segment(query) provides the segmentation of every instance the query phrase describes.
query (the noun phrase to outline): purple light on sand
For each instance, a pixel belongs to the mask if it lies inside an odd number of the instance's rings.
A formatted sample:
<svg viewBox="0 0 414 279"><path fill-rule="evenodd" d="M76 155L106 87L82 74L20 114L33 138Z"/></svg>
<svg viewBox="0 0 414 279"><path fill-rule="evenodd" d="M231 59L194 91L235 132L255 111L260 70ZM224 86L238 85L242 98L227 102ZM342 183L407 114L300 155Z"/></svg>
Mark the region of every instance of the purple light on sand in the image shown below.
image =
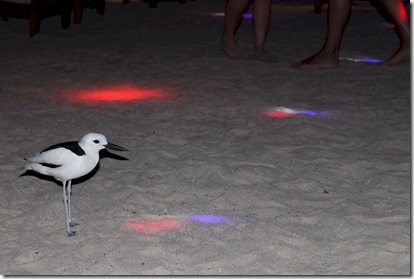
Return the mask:
<svg viewBox="0 0 414 279"><path fill-rule="evenodd" d="M222 215L191 215L190 218L191 220L202 223L209 224L213 224L224 223L230 221L230 217Z"/></svg>
<svg viewBox="0 0 414 279"><path fill-rule="evenodd" d="M355 62L360 63L382 63L383 61L384 60L369 57L359 58L353 58L345 57L341 57L340 60L345 61Z"/></svg>
<svg viewBox="0 0 414 279"><path fill-rule="evenodd" d="M301 110L297 111L297 114L312 116L319 116L327 114L327 112L325 111L319 112L308 110Z"/></svg>
<svg viewBox="0 0 414 279"><path fill-rule="evenodd" d="M369 63L380 63L384 61L380 59L371 58L367 57L368 58L364 58L358 59L358 62Z"/></svg>

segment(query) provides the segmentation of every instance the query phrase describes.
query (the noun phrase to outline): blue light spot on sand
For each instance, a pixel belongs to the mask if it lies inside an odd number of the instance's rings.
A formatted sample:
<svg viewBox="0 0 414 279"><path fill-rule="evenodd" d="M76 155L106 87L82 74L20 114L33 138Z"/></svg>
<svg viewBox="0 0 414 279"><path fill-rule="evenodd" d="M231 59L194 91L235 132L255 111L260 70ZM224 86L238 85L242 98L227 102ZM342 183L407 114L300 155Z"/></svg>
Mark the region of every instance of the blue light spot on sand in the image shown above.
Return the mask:
<svg viewBox="0 0 414 279"><path fill-rule="evenodd" d="M359 61L357 62L368 63L380 63L384 61L380 59L370 58L362 58L357 60Z"/></svg>
<svg viewBox="0 0 414 279"><path fill-rule="evenodd" d="M299 114L311 116L319 116L327 114L327 112L326 111L318 112L313 111L309 110L301 110L297 111L297 114Z"/></svg>
<svg viewBox="0 0 414 279"><path fill-rule="evenodd" d="M383 61L384 60L369 57L361 58L356 58L344 57L340 57L340 60L344 61L348 61L360 63L374 63L374 64L378 63L382 63Z"/></svg>
<svg viewBox="0 0 414 279"><path fill-rule="evenodd" d="M197 222L209 224L213 224L224 223L230 221L231 219L230 217L222 215L192 215L191 214L190 219Z"/></svg>

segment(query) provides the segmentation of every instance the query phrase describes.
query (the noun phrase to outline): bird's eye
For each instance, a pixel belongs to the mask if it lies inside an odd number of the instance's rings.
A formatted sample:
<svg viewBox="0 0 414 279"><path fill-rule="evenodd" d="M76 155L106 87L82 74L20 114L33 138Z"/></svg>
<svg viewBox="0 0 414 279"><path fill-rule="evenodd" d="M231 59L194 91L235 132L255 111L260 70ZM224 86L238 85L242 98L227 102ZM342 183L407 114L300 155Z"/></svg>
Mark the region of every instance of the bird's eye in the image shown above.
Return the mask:
<svg viewBox="0 0 414 279"><path fill-rule="evenodd" d="M94 140L93 142L97 144L99 143L99 140Z"/></svg>

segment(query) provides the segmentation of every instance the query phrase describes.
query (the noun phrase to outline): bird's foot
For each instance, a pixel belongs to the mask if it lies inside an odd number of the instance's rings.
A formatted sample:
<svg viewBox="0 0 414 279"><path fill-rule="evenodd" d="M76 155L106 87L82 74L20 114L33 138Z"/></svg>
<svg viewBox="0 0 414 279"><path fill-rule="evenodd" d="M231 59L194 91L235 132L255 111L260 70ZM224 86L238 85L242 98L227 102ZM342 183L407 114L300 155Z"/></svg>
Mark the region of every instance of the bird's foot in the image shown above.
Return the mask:
<svg viewBox="0 0 414 279"><path fill-rule="evenodd" d="M79 225L79 223L71 222L69 224L70 227L73 227Z"/></svg>
<svg viewBox="0 0 414 279"><path fill-rule="evenodd" d="M68 237L70 237L76 235L76 231L69 231L68 233Z"/></svg>

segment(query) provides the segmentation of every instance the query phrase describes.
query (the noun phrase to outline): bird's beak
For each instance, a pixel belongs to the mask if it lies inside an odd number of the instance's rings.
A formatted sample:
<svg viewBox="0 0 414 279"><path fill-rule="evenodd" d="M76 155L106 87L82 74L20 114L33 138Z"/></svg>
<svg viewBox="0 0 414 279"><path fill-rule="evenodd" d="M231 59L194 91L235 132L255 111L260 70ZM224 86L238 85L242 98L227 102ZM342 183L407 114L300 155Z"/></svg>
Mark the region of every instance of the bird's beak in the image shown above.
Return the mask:
<svg viewBox="0 0 414 279"><path fill-rule="evenodd" d="M105 146L105 148L118 151L128 151L128 150L122 147L115 144L109 143L108 142Z"/></svg>

